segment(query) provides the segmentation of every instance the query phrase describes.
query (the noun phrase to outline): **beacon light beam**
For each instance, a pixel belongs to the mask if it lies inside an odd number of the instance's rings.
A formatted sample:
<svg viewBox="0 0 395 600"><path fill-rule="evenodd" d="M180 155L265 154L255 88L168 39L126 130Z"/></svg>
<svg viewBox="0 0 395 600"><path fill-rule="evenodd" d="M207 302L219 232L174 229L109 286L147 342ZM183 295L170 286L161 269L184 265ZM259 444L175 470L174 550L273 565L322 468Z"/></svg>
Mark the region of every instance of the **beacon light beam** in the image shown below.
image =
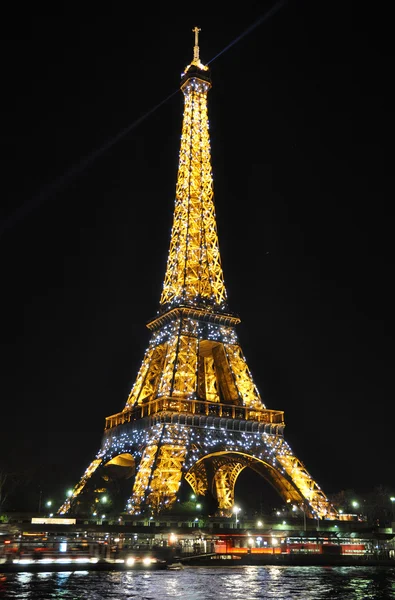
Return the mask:
<svg viewBox="0 0 395 600"><path fill-rule="evenodd" d="M127 134L135 128L176 94L178 90L176 90L134 122L89 155L85 157L77 164L70 168L67 172L60 176L53 182L43 187L39 194L26 202L19 208L0 225L0 236L8 229L13 227L19 221L29 214L42 203L49 198L61 187L68 184L87 167L114 145Z"/></svg>
<svg viewBox="0 0 395 600"><path fill-rule="evenodd" d="M260 25L271 17L281 9L285 4L287 0L281 0L273 6L269 11L262 16L229 44L206 64L210 64L220 56L232 47L247 35L250 33Z"/></svg>
<svg viewBox="0 0 395 600"><path fill-rule="evenodd" d="M23 204L0 224L0 237L9 229L15 226L18 222L24 218L45 201L51 197L61 186L67 185L97 158L103 154L164 104L179 92L177 89L149 111L115 136L71 168L65 173L52 182L43 187L41 191L35 196ZM286 0L281 0L240 35L207 63L208 65L224 53L270 17L274 15L285 3Z"/></svg>

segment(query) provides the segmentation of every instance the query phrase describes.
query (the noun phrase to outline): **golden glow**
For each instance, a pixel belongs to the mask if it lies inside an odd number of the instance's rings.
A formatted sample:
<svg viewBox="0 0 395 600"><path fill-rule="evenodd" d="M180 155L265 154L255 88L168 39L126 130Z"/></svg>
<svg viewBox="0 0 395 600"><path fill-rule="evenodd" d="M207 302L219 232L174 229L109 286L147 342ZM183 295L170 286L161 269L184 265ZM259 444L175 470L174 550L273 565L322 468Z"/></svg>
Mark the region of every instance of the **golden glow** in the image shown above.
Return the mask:
<svg viewBox="0 0 395 600"><path fill-rule="evenodd" d="M234 502L234 492L237 479L240 474L245 468L249 467L267 479L277 491L284 501L289 502L293 501L302 506L309 516L314 517L318 513L320 518L324 517L328 519L338 518L337 513L325 495L308 473L303 465L293 454L290 448L280 436L276 436L275 460L279 465L264 461L246 452L230 452L229 450L207 454L195 463L185 477L193 490L200 489L203 496L207 489L207 482L206 463L210 461L214 472L213 485L218 502L218 511L223 516L230 516ZM292 469L281 468L281 464L286 466L292 464Z"/></svg>
<svg viewBox="0 0 395 600"><path fill-rule="evenodd" d="M163 289L160 301L161 305L183 304L215 306L219 307L225 303L226 295L219 250L213 195L213 185L207 109L207 92L210 86L207 82L194 77L187 80L183 87L185 102L174 214L169 253Z"/></svg>
<svg viewBox="0 0 395 600"><path fill-rule="evenodd" d="M195 39L194 54L193 59L190 65L187 66L183 75L189 70L191 66L195 66L199 68L201 70L206 71L208 70L208 66L203 65L200 60L199 55L198 35L201 30L197 27L196 27L192 30L195 35Z"/></svg>
<svg viewBox="0 0 395 600"><path fill-rule="evenodd" d="M114 465L123 467L127 467L129 468L134 466L135 462L133 457L129 453L125 453L117 456L107 462L105 466ZM104 497L103 500L104 502Z"/></svg>
<svg viewBox="0 0 395 600"><path fill-rule="evenodd" d="M102 463L102 459L94 459L86 470L83 476L79 482L72 491L72 492L57 512L60 514L66 514L70 510L72 502L82 491L86 484L93 474Z"/></svg>
<svg viewBox="0 0 395 600"><path fill-rule="evenodd" d="M106 417L103 447L59 512L66 513L98 467L127 467L135 473L126 511L130 514L159 514L172 506L177 499L182 479L188 482L194 494L203 496L210 490L216 495L220 515L232 515L236 482L244 468L252 468L271 483L285 501L293 502L311 516L336 518L337 513L304 466L295 456L283 437L284 411L267 409L255 384L238 340L235 327L241 320L228 312L226 291L219 248L215 211L207 103L208 92L211 86L207 67L200 62L198 40L199 29L195 27L194 59L183 74L181 89L184 95L184 109L173 219L167 263L157 316L148 323L151 338L136 379L122 412Z"/></svg>

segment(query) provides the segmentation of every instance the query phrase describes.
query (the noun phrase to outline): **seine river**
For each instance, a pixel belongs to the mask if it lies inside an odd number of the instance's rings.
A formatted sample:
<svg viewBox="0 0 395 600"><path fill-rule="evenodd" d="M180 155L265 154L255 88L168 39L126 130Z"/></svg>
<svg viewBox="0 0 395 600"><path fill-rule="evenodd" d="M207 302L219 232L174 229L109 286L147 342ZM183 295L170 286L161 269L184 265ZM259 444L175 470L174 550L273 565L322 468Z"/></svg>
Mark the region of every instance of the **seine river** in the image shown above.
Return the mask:
<svg viewBox="0 0 395 600"><path fill-rule="evenodd" d="M83 571L72 572L31 574L25 573L7 575L5 580L0 582L0 600L16 599L21 600L124 600L128 599L149 600L163 600L179 598L183 600L270 600L395 600L395 568L357 567L297 567L267 566L257 567L248 566L244 567L189 567L179 571L102 572L98 573Z"/></svg>

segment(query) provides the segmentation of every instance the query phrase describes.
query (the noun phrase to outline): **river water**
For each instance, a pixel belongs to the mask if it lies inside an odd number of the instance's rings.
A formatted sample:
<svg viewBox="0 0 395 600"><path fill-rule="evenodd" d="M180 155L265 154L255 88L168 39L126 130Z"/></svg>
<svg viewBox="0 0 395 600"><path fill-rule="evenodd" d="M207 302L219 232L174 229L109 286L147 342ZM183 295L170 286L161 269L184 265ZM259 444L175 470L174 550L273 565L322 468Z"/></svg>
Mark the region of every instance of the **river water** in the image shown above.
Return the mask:
<svg viewBox="0 0 395 600"><path fill-rule="evenodd" d="M395 600L395 568L359 567L318 567L246 566L242 567L189 567L179 571L93 572L83 571L56 573L23 573L7 575L5 580L0 581L0 599L35 600L165 600L170 599L197 600Z"/></svg>

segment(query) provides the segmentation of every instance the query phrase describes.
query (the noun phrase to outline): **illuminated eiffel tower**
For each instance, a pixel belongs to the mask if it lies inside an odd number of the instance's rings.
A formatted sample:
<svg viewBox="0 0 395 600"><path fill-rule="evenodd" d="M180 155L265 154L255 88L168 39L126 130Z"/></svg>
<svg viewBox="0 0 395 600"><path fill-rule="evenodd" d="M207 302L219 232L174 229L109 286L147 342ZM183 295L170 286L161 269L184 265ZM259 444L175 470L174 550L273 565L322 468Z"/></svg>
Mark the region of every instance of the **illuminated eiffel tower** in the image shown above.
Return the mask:
<svg viewBox="0 0 395 600"><path fill-rule="evenodd" d="M125 469L129 474L130 490L125 510L131 515L158 515L171 508L179 497L182 481L187 482L196 496L213 495L217 501L219 515L230 515L234 504L234 491L237 478L244 469L249 468L258 473L275 488L284 501L299 505L308 515L334 519L338 513L283 437L284 423L283 411L267 409L254 382L238 340L235 328L241 319L228 311L226 290L222 271L213 198L213 187L207 106L207 96L211 86L209 70L199 59L198 28L194 28L195 42L193 59L182 74L181 87L184 97L184 111L173 223L166 272L157 316L148 323L151 339L123 412L107 417L101 449L58 513L65 514L73 510L83 496L94 473L103 473L104 480L115 470Z"/></svg>

